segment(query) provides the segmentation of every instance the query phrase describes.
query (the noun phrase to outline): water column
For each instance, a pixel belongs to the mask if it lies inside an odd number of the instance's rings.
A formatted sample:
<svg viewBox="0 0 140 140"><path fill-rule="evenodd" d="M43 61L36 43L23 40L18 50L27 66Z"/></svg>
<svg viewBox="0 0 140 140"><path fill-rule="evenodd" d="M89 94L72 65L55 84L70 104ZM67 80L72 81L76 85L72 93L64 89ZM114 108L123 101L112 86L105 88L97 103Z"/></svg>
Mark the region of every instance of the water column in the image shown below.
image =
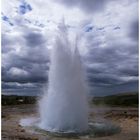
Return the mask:
<svg viewBox="0 0 140 140"><path fill-rule="evenodd" d="M76 45L72 47L73 42L69 41L68 37L67 30L64 24L61 24L61 26L59 26L59 30L58 35L56 38L56 40L51 53L51 62L49 74L49 79L48 90L43 96L40 102L40 119L41 117L40 127L46 130L53 132L65 132L70 133L72 132L77 133L86 131L88 128L88 116L87 89L83 71L82 68L79 53Z"/></svg>

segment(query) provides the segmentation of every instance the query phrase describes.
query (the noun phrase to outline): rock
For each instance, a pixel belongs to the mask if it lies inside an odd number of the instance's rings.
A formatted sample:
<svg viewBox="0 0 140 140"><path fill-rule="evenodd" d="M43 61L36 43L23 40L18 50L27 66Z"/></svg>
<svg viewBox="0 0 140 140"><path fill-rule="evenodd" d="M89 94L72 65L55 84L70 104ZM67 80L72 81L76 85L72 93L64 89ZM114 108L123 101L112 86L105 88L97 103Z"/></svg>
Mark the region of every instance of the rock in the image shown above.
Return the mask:
<svg viewBox="0 0 140 140"><path fill-rule="evenodd" d="M24 128L23 130L22 128L20 132L25 132Z"/></svg>

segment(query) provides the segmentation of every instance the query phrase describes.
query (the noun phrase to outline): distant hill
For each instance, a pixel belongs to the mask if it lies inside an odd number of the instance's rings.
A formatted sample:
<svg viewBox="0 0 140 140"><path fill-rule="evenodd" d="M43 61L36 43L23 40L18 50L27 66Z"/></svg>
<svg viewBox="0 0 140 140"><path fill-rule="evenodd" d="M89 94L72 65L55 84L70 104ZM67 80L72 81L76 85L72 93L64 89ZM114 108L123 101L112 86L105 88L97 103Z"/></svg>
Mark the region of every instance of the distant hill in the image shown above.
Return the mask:
<svg viewBox="0 0 140 140"><path fill-rule="evenodd" d="M111 95L102 97L95 97L92 99L92 103L94 103L96 105L102 105L117 106L125 106L138 107L139 99L139 97L138 92L130 92L128 93L120 93L115 95Z"/></svg>

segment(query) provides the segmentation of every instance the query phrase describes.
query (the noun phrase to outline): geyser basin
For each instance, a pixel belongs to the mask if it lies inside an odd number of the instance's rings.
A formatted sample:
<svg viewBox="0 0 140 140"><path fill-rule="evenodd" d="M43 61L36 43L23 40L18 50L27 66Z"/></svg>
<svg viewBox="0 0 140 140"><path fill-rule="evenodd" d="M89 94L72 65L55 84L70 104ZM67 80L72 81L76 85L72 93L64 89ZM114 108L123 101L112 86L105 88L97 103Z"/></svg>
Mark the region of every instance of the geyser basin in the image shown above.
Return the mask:
<svg viewBox="0 0 140 140"><path fill-rule="evenodd" d="M57 37L56 36L55 44L52 49L51 56L51 62L49 74L49 83L47 93L46 90L39 104L40 120L39 127L48 131L57 132L76 132L74 133L86 132L88 128L88 110L87 91L86 82L82 68L79 54L76 41L74 42L69 41L67 33L67 30L64 24L59 25L59 33Z"/></svg>
<svg viewBox="0 0 140 140"><path fill-rule="evenodd" d="M94 122L88 123L88 130L85 132L81 132L77 133L73 132L68 132L64 131L60 132L61 131L57 132L47 131L39 127L39 119L32 118L28 118L26 119L22 119L20 123L21 127L22 126L29 131L29 130L33 132L31 133L37 133L42 134L47 136L47 135L55 137L76 137L78 138L83 137L87 138L88 136L88 138L108 136L118 133L121 131L120 127L111 123L107 121L99 122Z"/></svg>

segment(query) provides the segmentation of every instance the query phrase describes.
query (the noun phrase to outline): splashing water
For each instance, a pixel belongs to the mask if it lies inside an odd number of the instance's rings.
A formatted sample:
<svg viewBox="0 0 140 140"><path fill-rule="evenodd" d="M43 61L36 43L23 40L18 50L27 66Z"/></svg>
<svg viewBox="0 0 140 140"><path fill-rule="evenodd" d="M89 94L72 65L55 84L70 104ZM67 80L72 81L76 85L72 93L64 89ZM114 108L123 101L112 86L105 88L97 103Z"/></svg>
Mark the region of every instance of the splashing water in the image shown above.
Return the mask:
<svg viewBox="0 0 140 140"><path fill-rule="evenodd" d="M51 64L49 74L49 82L48 91L44 94L42 99L40 101L39 105L40 105L39 109L41 122L40 121L39 127L48 131L55 132L69 132L67 133L73 132L77 133L81 132L85 132L88 128L88 111L87 94L86 81L85 83L84 73L82 69L79 53L77 48L77 44L73 45L71 44L75 44L73 42L69 41L68 37L67 30L64 24L60 24L62 25L59 28L59 34L56 38L55 44L52 50L51 57Z"/></svg>

